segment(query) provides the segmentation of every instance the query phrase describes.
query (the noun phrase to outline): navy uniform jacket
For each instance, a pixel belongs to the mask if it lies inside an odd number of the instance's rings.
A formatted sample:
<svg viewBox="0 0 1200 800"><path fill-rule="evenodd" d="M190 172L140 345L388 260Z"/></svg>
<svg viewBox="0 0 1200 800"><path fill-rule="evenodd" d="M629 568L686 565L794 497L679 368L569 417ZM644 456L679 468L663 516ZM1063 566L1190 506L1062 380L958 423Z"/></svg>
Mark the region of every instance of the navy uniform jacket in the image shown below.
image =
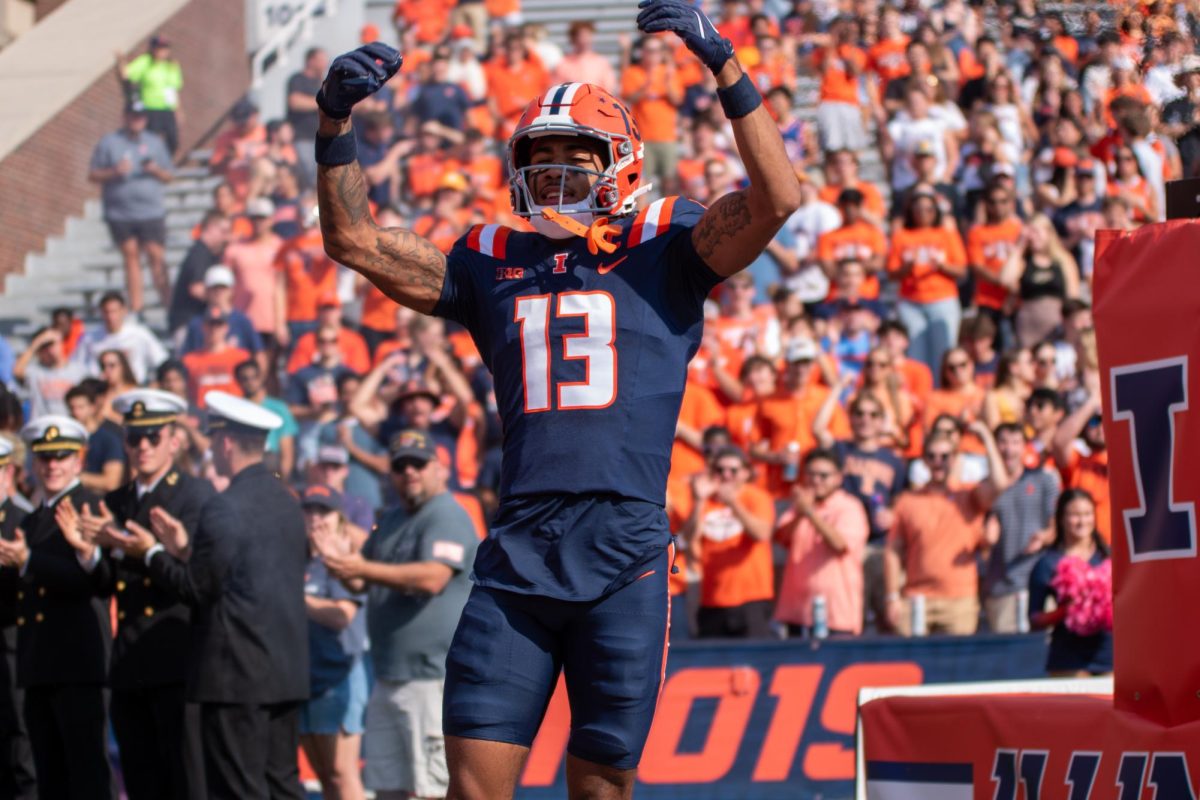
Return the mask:
<svg viewBox="0 0 1200 800"><path fill-rule="evenodd" d="M433 313L466 326L493 378L504 433L502 474L500 484L502 531L481 543L475 564L474 579L483 585L573 599L590 599L666 546L670 536L662 513L675 429L687 375L687 366L702 341L704 300L721 279L695 254L690 232L705 210L693 201L670 196L650 204L638 214L618 220L617 251L592 255L584 238L555 239L493 225L474 227L450 252L442 293ZM614 498L629 524L602 531L579 530L552 508L527 508L542 498L584 495ZM595 565L594 585L581 587L573 577L547 578L540 565L550 561ZM552 553L543 544L549 536L556 540Z"/></svg>
<svg viewBox="0 0 1200 800"><path fill-rule="evenodd" d="M119 690L157 687L185 683L190 610L169 587L152 581L149 570L141 559L110 557L112 583L117 605L117 627L109 676L111 688ZM191 536L195 533L203 505L215 494L209 482L170 469L150 492L138 500L136 482L131 482L107 494L104 502L122 527L131 519L149 530L151 508L160 507L181 521Z"/></svg>
<svg viewBox="0 0 1200 800"><path fill-rule="evenodd" d="M106 681L111 639L111 624L106 599L110 568L102 558L90 575L79 563L75 551L63 537L54 518L54 507L42 504L26 517L21 526L31 552L25 573L19 580L17 600L18 652L17 680L22 688L76 684L102 684ZM70 497L76 509L98 502L95 496L78 485L63 497Z"/></svg>
<svg viewBox="0 0 1200 800"><path fill-rule="evenodd" d="M188 701L207 703L268 704L308 699L309 693L308 641L303 581L308 560L308 545L302 511L295 496L261 464L254 464L235 475L227 489L204 504L193 539L191 556L186 564L162 552L152 558L149 569L152 580L170 588L191 607L192 615L186 694Z"/></svg>
<svg viewBox="0 0 1200 800"><path fill-rule="evenodd" d="M16 605L19 579L16 569L0 568L0 629L14 628L16 619ZM7 541L13 541L16 528L21 526L28 512L15 504L11 498L6 498L0 506L0 537Z"/></svg>

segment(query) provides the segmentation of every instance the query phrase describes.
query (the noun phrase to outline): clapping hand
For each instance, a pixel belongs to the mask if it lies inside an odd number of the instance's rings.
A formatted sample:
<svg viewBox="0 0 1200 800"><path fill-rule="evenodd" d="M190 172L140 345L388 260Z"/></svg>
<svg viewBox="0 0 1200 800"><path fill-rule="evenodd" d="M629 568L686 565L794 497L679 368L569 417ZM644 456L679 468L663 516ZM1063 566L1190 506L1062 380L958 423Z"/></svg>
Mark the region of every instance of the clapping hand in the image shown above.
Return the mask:
<svg viewBox="0 0 1200 800"><path fill-rule="evenodd" d="M6 540L0 539L0 565L20 569L24 567L30 556L30 552L26 542L24 532L18 527L14 532L14 540Z"/></svg>
<svg viewBox="0 0 1200 800"><path fill-rule="evenodd" d="M150 513L150 522L153 535L171 555L181 558L188 548L190 538L184 524L161 507L153 507Z"/></svg>
<svg viewBox="0 0 1200 800"><path fill-rule="evenodd" d="M80 516L70 497L64 497L54 508L55 520L63 537L77 552L80 557L86 560L91 559L94 555L96 546L95 542L86 535L80 523Z"/></svg>
<svg viewBox="0 0 1200 800"><path fill-rule="evenodd" d="M692 493L695 500L700 501L706 500L713 496L717 488L717 483L711 476L706 473L698 473L693 478L691 483Z"/></svg>
<svg viewBox="0 0 1200 800"><path fill-rule="evenodd" d="M126 524L126 529L122 530L113 525L105 526L105 537L129 556L140 559L156 544L155 536L136 522L129 520Z"/></svg>
<svg viewBox="0 0 1200 800"><path fill-rule="evenodd" d="M106 525L114 522L114 516L102 500L97 505L97 512L93 513L85 503L81 509L78 523L85 539L102 544L101 538L102 532Z"/></svg>
<svg viewBox="0 0 1200 800"><path fill-rule="evenodd" d="M378 91L400 69L403 59L398 50L376 41L337 57L332 63L323 84L316 96L317 105L330 118L339 120L347 118L355 104Z"/></svg>

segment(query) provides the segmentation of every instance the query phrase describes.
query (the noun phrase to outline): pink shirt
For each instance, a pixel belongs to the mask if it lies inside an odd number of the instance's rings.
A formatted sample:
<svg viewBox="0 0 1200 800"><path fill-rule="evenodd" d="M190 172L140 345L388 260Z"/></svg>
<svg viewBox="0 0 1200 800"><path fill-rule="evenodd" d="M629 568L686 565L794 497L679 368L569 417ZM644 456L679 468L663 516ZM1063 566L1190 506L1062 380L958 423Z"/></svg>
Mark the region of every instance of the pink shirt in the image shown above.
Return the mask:
<svg viewBox="0 0 1200 800"><path fill-rule="evenodd" d="M249 241L229 245L226 249L223 261L233 271L235 278L233 305L249 318L256 331L263 333L274 334L277 328L275 297L278 274L275 264L275 259L282 242L278 237L271 236L261 241Z"/></svg>
<svg viewBox="0 0 1200 800"><path fill-rule="evenodd" d="M815 509L815 515L838 532L846 543L847 550L840 555L828 546L809 519L796 517L792 510L785 511L781 519L780 529L791 537L775 618L785 623L808 626L813 625L812 606L814 596L823 595L827 602L829 629L861 634L863 613L863 559L869 531L868 519L862 502L840 488Z"/></svg>

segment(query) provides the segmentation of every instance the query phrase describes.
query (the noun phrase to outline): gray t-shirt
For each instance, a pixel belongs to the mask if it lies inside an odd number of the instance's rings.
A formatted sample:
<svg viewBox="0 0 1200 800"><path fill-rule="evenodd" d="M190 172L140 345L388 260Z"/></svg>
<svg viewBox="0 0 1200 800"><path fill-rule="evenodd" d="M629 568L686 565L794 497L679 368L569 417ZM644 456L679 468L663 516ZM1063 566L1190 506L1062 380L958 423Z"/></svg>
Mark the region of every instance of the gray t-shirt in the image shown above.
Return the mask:
<svg viewBox="0 0 1200 800"><path fill-rule="evenodd" d="M1042 553L1025 554L1024 551L1033 535L1051 524L1060 489L1059 479L1055 473L1042 469L1026 469L1016 482L998 497L991 510L1000 524L1000 539L992 549L984 579L984 595L990 597L1005 595L1027 588L1030 575Z"/></svg>
<svg viewBox="0 0 1200 800"><path fill-rule="evenodd" d="M133 167L127 175L111 179L102 184L103 215L105 220L115 222L129 222L161 219L165 216L164 183L144 170L144 162L153 161L160 169L170 170L172 166L171 157L162 138L156 133L145 131L135 137L123 129L103 136L93 151L90 169L109 169L115 167L127 156Z"/></svg>
<svg viewBox="0 0 1200 800"><path fill-rule="evenodd" d="M65 400L65 393L89 375L83 364L68 360L63 366L55 368L47 368L35 360L28 365L25 372L25 382L30 402L30 419L47 414L68 415L68 410Z"/></svg>
<svg viewBox="0 0 1200 800"><path fill-rule="evenodd" d="M451 567L455 573L442 592L434 596L399 591L369 583L367 593L367 625L375 674L380 678L397 681L444 678L446 654L471 587L469 576L478 543L471 521L466 512L447 491L429 500L411 515L401 507L386 512L364 546L363 554L366 559L390 564L435 561Z"/></svg>

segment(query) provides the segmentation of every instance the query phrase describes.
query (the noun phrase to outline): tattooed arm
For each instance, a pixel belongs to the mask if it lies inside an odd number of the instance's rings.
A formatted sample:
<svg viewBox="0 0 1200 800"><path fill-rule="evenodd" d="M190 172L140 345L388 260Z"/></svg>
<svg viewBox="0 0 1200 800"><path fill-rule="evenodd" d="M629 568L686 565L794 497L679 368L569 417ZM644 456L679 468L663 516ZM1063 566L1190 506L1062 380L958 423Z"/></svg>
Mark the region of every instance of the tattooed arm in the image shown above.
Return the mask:
<svg viewBox="0 0 1200 800"><path fill-rule="evenodd" d="M800 203L800 186L786 153L776 124L763 104L744 117L731 121L738 152L744 163L750 185L745 189L727 194L715 201L693 229L692 238L697 252L712 269L722 276L729 276L743 269L760 254ZM741 78L743 71L736 58L730 58L717 76L718 85L723 88L731 86Z"/></svg>
<svg viewBox="0 0 1200 800"><path fill-rule="evenodd" d="M399 228L380 228L372 218L368 203L368 188L360 165L356 162L343 166L318 166L317 190L320 213L319 218L326 251L331 258L361 274L394 301L422 313L430 313L440 296L446 268L446 256L427 240L410 231ZM351 132L351 120L333 120L321 112L318 136L329 137Z"/></svg>

